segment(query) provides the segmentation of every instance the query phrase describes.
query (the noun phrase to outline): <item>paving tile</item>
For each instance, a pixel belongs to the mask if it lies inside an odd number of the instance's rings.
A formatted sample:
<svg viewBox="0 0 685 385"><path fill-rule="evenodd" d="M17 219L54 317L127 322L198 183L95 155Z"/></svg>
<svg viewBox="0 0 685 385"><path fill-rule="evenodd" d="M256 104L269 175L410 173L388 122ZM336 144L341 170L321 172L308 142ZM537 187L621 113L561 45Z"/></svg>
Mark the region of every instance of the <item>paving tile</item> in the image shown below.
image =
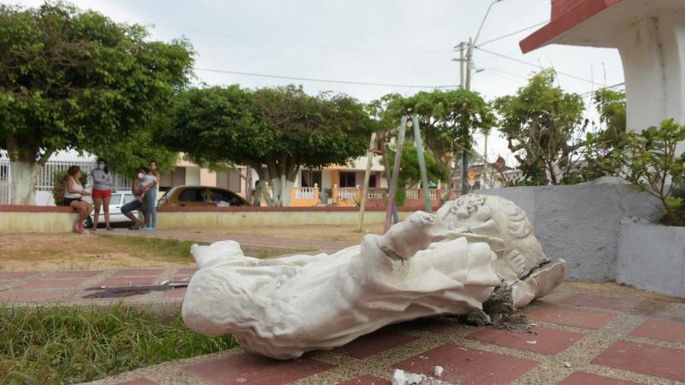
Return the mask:
<svg viewBox="0 0 685 385"><path fill-rule="evenodd" d="M0 279L21 279L29 277L38 274L37 272L0 272Z"/></svg>
<svg viewBox="0 0 685 385"><path fill-rule="evenodd" d="M593 374L582 372L575 372L563 380L557 385L642 385L637 383L633 382L615 379L610 378Z"/></svg>
<svg viewBox="0 0 685 385"><path fill-rule="evenodd" d="M361 376L336 384L337 385L392 385L391 381L370 375Z"/></svg>
<svg viewBox="0 0 685 385"><path fill-rule="evenodd" d="M524 309L524 312L529 319L536 320L564 325L572 326L591 329L599 329L617 317L616 315L604 312L583 310L583 309L547 305L549 306L539 306Z"/></svg>
<svg viewBox="0 0 685 385"><path fill-rule="evenodd" d="M286 384L332 368L333 366L306 358L284 361L275 360L248 353L241 353L218 359L203 361L185 366L181 369L188 373L201 377L213 385L249 384L272 385Z"/></svg>
<svg viewBox="0 0 685 385"><path fill-rule="evenodd" d="M681 322L685 322L685 304L670 304L653 314L654 318L655 317L667 319L674 321Z"/></svg>
<svg viewBox="0 0 685 385"><path fill-rule="evenodd" d="M36 290L34 291L14 291L0 292L0 301L4 302L13 303L38 302L52 301L55 300L60 299L66 295L67 291L63 290Z"/></svg>
<svg viewBox="0 0 685 385"><path fill-rule="evenodd" d="M178 269L178 272L177 270L176 275L183 276L191 276L197 272L197 269L193 268L185 268L181 269Z"/></svg>
<svg viewBox="0 0 685 385"><path fill-rule="evenodd" d="M606 296L586 294L576 294L568 297L561 301L561 303L580 306L584 306L605 309L610 309L625 312L632 312L642 301L631 298Z"/></svg>
<svg viewBox="0 0 685 385"><path fill-rule="evenodd" d="M389 328L380 330L368 335L362 336L351 342L341 347L334 349L333 352L342 353L357 358L366 358L386 351L419 339L420 337L413 336L405 334L396 329Z"/></svg>
<svg viewBox="0 0 685 385"><path fill-rule="evenodd" d="M436 318L425 318L398 324L395 326L418 331L427 331L440 334L458 330L467 326L464 323L460 322L453 318L441 317Z"/></svg>
<svg viewBox="0 0 685 385"><path fill-rule="evenodd" d="M131 277L127 278L123 277L117 278L109 278L102 281L96 284L96 286L116 287L129 286L141 286L154 285L157 281L156 277Z"/></svg>
<svg viewBox="0 0 685 385"><path fill-rule="evenodd" d="M520 376L536 366L539 362L489 352L466 348L452 344L446 344L393 365L394 367L416 373L421 373L432 377L434 365L445 368L440 380L462 385L504 385L510 383Z"/></svg>
<svg viewBox="0 0 685 385"><path fill-rule="evenodd" d="M594 364L655 376L677 381L685 382L685 350L666 348L648 344L642 344L625 341L618 341L612 345L593 360Z"/></svg>
<svg viewBox="0 0 685 385"><path fill-rule="evenodd" d="M77 288L84 280L76 278L72 278L70 279L41 279L30 282L20 286L19 289L60 289Z"/></svg>
<svg viewBox="0 0 685 385"><path fill-rule="evenodd" d="M685 344L685 323L656 320L647 320L629 334L632 336L651 338L653 339L672 342L676 342Z"/></svg>
<svg viewBox="0 0 685 385"><path fill-rule="evenodd" d="M179 298L184 297L186 292L186 288L182 288L178 289L174 289L168 290L163 293L163 297L168 298Z"/></svg>
<svg viewBox="0 0 685 385"><path fill-rule="evenodd" d="M55 272L51 272L45 275L46 278L88 278L93 277L103 272L101 271L59 271Z"/></svg>
<svg viewBox="0 0 685 385"><path fill-rule="evenodd" d="M164 271L163 269L127 269L125 270L118 270L113 273L110 277L156 277Z"/></svg>
<svg viewBox="0 0 685 385"><path fill-rule="evenodd" d="M468 335L467 338L486 343L522 350L551 355L557 354L570 346L577 341L583 338L582 334L578 333L548 328L542 327L536 327L529 330L502 330L491 328L484 329Z"/></svg>
<svg viewBox="0 0 685 385"><path fill-rule="evenodd" d="M139 379L113 384L116 385L159 385L157 383L147 379L141 378L143 379Z"/></svg>

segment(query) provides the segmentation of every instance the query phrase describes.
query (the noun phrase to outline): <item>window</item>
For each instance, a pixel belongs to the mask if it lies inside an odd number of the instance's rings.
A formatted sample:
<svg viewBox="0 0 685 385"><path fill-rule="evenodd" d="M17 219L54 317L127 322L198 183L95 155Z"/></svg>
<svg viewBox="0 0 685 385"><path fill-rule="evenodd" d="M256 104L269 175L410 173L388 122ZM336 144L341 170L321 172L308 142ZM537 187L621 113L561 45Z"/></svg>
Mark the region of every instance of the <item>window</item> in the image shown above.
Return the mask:
<svg viewBox="0 0 685 385"><path fill-rule="evenodd" d="M161 190L166 190L172 188L170 187L185 185L185 167L177 167L170 173L160 174L160 181L159 185Z"/></svg>
<svg viewBox="0 0 685 385"><path fill-rule="evenodd" d="M354 172L340 172L340 187L356 187L356 173Z"/></svg>
<svg viewBox="0 0 685 385"><path fill-rule="evenodd" d="M240 206L243 204L241 199L235 194L231 192L216 189L212 189L212 200L215 202L222 202L220 201L226 202L230 204L230 206Z"/></svg>
<svg viewBox="0 0 685 385"><path fill-rule="evenodd" d="M377 179L377 174L371 174L370 176L369 183L369 187L371 188L375 188L380 187L377 185L378 177Z"/></svg>
<svg viewBox="0 0 685 385"><path fill-rule="evenodd" d="M301 172L301 187L313 187L316 183L320 188L322 185L322 172L319 170L309 170L303 169Z"/></svg>
<svg viewBox="0 0 685 385"><path fill-rule="evenodd" d="M200 189L190 188L188 188L183 190L179 196L178 200L182 202L199 202L203 201L203 198Z"/></svg>
<svg viewBox="0 0 685 385"><path fill-rule="evenodd" d="M235 169L228 169L230 170L220 171L216 172L217 178L217 187L223 188L231 191L240 192L242 191L241 184L241 175L239 171Z"/></svg>

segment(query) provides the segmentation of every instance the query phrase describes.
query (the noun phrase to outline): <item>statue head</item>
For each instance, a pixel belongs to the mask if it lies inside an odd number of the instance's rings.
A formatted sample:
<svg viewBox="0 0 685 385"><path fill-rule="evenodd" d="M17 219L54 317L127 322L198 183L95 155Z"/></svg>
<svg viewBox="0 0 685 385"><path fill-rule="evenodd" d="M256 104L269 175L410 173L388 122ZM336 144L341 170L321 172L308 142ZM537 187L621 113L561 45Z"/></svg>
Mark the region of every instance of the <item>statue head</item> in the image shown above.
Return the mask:
<svg viewBox="0 0 685 385"><path fill-rule="evenodd" d="M448 224L450 231L455 233L472 234L483 237L484 241L489 242L498 256L496 271L502 278L508 281L514 280L523 276L546 259L545 255L539 242L533 233L531 225L524 211L512 202L499 196L489 196L474 194L468 194L446 203L438 210L436 216Z"/></svg>

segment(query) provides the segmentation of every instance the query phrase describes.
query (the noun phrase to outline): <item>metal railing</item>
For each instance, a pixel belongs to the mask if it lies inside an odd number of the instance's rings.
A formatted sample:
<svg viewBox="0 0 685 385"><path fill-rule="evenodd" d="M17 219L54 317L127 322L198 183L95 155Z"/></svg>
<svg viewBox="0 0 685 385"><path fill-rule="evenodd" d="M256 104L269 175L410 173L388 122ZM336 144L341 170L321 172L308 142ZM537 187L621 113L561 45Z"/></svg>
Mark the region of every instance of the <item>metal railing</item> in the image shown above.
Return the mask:
<svg viewBox="0 0 685 385"><path fill-rule="evenodd" d="M61 172L65 172L70 166L75 165L80 167L82 173L89 175L92 169L96 167L96 161L71 160L60 160L58 161L48 161L40 170L35 188L36 191L52 191L55 184L62 182L55 180L56 175ZM17 181L12 181L11 165L6 153L0 151L0 204L8 204L12 203L11 190L12 183ZM131 189L131 178L113 172L114 188L115 191L127 191Z"/></svg>
<svg viewBox="0 0 685 385"><path fill-rule="evenodd" d="M9 161L5 154L0 154L0 204L9 204L11 201L11 175Z"/></svg>

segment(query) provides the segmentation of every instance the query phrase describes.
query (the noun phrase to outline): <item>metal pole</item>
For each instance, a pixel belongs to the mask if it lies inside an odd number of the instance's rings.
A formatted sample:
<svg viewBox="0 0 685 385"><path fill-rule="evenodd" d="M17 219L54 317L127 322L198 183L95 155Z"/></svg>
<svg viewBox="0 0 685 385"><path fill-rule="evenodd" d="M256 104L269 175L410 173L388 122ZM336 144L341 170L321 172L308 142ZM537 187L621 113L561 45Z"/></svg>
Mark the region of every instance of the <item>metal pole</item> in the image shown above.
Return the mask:
<svg viewBox="0 0 685 385"><path fill-rule="evenodd" d="M421 182L423 187L424 199L424 207L426 212L431 213L432 211L432 201L430 198L427 174L422 140L420 132L419 121L418 116L414 116L412 119L414 136L415 146L416 144L417 155L421 177Z"/></svg>
<svg viewBox="0 0 685 385"><path fill-rule="evenodd" d="M361 199L359 225L359 231L363 231L364 218L367 200L368 189L373 158L374 154L374 146L376 139L376 133L374 132L371 136L369 148L367 150L367 161Z"/></svg>
<svg viewBox="0 0 685 385"><path fill-rule="evenodd" d="M393 210L393 205L394 207L396 193L399 174L400 165L402 153L407 122L407 116L403 116L401 120L396 146L397 146L392 174L389 188L387 209L386 210L386 218L384 232L387 232L391 226Z"/></svg>

